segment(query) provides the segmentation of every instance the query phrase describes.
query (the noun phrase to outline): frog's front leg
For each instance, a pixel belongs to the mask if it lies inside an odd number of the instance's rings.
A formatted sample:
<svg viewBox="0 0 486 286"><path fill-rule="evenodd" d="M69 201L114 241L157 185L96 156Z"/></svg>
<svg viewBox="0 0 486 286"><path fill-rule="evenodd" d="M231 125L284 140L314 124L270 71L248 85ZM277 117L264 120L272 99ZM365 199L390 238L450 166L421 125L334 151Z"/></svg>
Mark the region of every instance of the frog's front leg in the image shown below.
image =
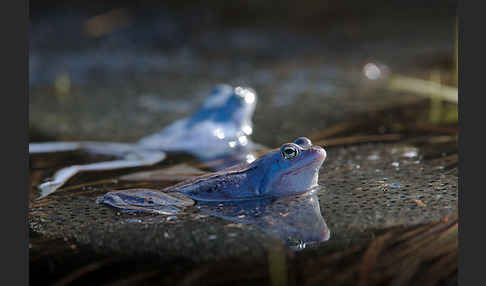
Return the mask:
<svg viewBox="0 0 486 286"><path fill-rule="evenodd" d="M112 170L135 167L149 166L161 162L166 158L166 154L164 152L156 151L147 151L136 151L127 154L123 160L119 160L81 165L75 165L58 170L54 175L52 179L38 186L41 191L41 196L38 198L43 198L54 192L65 184L70 179L77 174L82 172Z"/></svg>
<svg viewBox="0 0 486 286"><path fill-rule="evenodd" d="M97 199L96 203L103 203L119 209L125 212L139 212L172 215L180 211L179 207L191 206L195 204L195 201L179 193L171 193L170 195L165 193L148 189L132 189L128 190L122 190L109 192Z"/></svg>

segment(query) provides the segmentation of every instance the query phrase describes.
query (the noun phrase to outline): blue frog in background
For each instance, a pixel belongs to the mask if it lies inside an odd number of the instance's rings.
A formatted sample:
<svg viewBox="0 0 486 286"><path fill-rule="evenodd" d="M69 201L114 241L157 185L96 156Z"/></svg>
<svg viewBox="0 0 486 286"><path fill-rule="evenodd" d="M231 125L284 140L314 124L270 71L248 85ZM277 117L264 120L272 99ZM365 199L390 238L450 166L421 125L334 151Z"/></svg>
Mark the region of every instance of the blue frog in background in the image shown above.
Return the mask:
<svg viewBox="0 0 486 286"><path fill-rule="evenodd" d="M154 165L166 159L166 152L183 152L191 154L204 162L215 160L219 163L210 165L215 171L237 163L246 162L250 163L256 159L253 151L263 147L252 142L249 137L253 131L252 118L257 101L257 93L249 87L234 87L223 84L215 87L200 108L191 116L178 120L167 126L158 133L145 137L134 143L98 142L89 141L73 142L55 142L33 143L29 144L29 154L80 150L94 154L116 156L118 160L66 167L57 171L50 180L38 186L41 191L41 198L54 192L68 182L72 177L81 172L111 170Z"/></svg>

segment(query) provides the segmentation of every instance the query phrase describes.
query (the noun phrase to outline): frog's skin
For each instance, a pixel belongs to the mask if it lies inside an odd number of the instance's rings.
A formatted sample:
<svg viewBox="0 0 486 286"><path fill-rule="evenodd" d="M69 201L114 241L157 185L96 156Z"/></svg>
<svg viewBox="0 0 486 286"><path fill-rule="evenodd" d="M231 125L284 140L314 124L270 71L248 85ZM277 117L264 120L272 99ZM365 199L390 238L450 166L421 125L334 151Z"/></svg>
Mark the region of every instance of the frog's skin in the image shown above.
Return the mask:
<svg viewBox="0 0 486 286"><path fill-rule="evenodd" d="M249 140L248 136L252 134L252 125L251 118L254 112L256 101L256 94L252 89L240 87L233 88L226 85L222 85L215 88L202 107L191 117L181 119L173 123L158 133L143 138L137 142L138 146L144 149L151 149L160 150L162 145L164 151L182 151L190 153L202 160L213 160L218 157L231 153L240 153L250 148L255 147L255 144Z"/></svg>
<svg viewBox="0 0 486 286"><path fill-rule="evenodd" d="M319 170L326 157L326 152L321 146L313 146L310 140L304 137L300 137L293 143L283 144L280 149L271 151L249 164L244 163L213 173L196 177L166 188L161 191L164 195L159 196L153 191L147 196L145 192L132 193L128 191L112 191L97 200L101 203L105 203L127 210L127 198L131 201L143 201L149 213L151 207L160 207L164 196L174 192L181 193L194 200L206 202L237 201L262 198L275 198L301 194L307 192L317 186ZM115 201L125 201L124 205L117 205L110 202ZM148 205L147 202L155 202L152 206ZM153 196L157 196L156 204Z"/></svg>
<svg viewBox="0 0 486 286"><path fill-rule="evenodd" d="M251 118L254 112L257 99L257 95L251 88L239 87L234 88L228 85L218 85L211 93L202 106L194 115L179 120L169 125L158 133L145 137L134 143L96 142L56 142L34 143L29 144L29 154L81 150L95 154L115 156L122 159L118 160L84 165L77 165L61 169L54 174L53 179L38 186L41 191L41 198L47 196L61 187L71 178L80 172L110 170L133 167L147 166L157 164L166 158L165 152L188 152L203 161L207 161L229 157L231 163L253 160L252 151L260 146L250 141L248 136L252 134L252 125ZM213 168L221 167L213 164Z"/></svg>

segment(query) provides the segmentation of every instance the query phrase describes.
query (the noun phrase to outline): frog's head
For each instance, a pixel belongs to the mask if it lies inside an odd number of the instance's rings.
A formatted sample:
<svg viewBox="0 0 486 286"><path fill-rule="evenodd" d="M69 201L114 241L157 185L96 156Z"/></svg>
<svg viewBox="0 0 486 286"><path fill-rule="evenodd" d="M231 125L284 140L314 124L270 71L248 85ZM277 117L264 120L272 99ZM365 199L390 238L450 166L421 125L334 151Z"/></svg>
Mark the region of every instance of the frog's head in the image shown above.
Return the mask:
<svg viewBox="0 0 486 286"><path fill-rule="evenodd" d="M293 195L306 192L317 185L319 170L326 158L326 152L322 147L313 145L309 139L301 136L292 143L283 144L280 149L271 152L263 156L252 164L262 164L264 175L260 189L261 195L279 196Z"/></svg>
<svg viewBox="0 0 486 286"><path fill-rule="evenodd" d="M189 123L190 126L203 122L213 122L216 124L228 124L233 132L240 134L232 136L249 135L252 133L252 124L251 119L254 112L257 100L257 95L255 91L248 87L234 87L223 84L215 87L200 109L198 111L191 119Z"/></svg>

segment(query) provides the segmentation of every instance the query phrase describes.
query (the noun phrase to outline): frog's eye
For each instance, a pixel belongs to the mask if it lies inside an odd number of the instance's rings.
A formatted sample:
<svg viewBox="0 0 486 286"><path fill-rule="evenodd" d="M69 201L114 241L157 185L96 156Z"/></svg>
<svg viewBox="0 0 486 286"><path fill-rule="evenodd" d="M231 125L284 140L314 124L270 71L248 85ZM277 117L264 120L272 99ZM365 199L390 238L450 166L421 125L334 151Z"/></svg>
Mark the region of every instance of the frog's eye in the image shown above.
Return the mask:
<svg viewBox="0 0 486 286"><path fill-rule="evenodd" d="M300 146L304 149L307 149L311 147L312 145L312 144L311 140L305 137L299 137L293 142L296 144Z"/></svg>
<svg viewBox="0 0 486 286"><path fill-rule="evenodd" d="M281 156L285 159L292 159L296 157L299 153L299 149L295 146L288 144L290 145L286 145L282 146L281 151Z"/></svg>

